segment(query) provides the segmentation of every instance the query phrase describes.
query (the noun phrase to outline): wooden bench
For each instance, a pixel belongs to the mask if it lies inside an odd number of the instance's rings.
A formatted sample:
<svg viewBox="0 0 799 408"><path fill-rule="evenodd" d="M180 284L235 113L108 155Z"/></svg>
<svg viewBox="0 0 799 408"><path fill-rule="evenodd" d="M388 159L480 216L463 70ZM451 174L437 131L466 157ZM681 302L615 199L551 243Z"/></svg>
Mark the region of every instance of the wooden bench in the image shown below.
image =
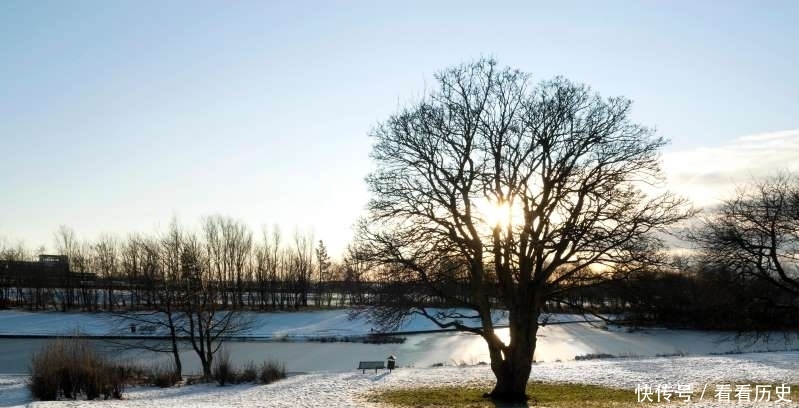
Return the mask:
<svg viewBox="0 0 799 408"><path fill-rule="evenodd" d="M360 363L359 361L358 369L362 369L364 374L366 369L374 369L376 373L378 369L385 369L385 362L383 361L361 361Z"/></svg>

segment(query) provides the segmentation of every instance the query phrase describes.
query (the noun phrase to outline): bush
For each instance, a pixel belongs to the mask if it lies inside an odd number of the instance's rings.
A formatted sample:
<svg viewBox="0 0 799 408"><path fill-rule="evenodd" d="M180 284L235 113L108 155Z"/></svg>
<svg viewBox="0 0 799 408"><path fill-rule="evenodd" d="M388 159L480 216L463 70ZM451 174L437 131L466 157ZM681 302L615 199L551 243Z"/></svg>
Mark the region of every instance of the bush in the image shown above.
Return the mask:
<svg viewBox="0 0 799 408"><path fill-rule="evenodd" d="M264 384L269 384L276 381L280 379L286 378L285 364L283 364L271 361L266 361L262 363L260 370L259 377L260 382Z"/></svg>
<svg viewBox="0 0 799 408"><path fill-rule="evenodd" d="M250 383L260 382L264 384L268 384L286 377L285 365L269 361L262 364L260 369L256 367L255 363L251 361L246 364L240 370L232 364L228 353L221 353L215 361L212 376L215 381L221 386L229 384Z"/></svg>
<svg viewBox="0 0 799 408"><path fill-rule="evenodd" d="M258 370L254 362L249 361L244 367L238 377L239 382L245 382L254 383L258 378Z"/></svg>
<svg viewBox="0 0 799 408"><path fill-rule="evenodd" d="M575 356L575 360L578 361L588 360L601 359L617 358L617 356L605 353L591 353L587 354Z"/></svg>
<svg viewBox="0 0 799 408"><path fill-rule="evenodd" d="M219 384L221 386L228 384L232 384L237 382L237 374L230 360L230 355L226 352L220 352L215 361L212 371L212 376Z"/></svg>
<svg viewBox="0 0 799 408"><path fill-rule="evenodd" d="M130 369L112 364L94 351L84 339L59 339L50 343L33 355L31 365L31 376L29 382L29 388L33 396L40 400L56 400L60 397L71 399L76 399L81 396L91 400L101 396L105 398L121 398L124 387L131 375Z"/></svg>
<svg viewBox="0 0 799 408"><path fill-rule="evenodd" d="M169 365L157 365L150 368L147 374L147 383L161 388L166 388L171 387L181 381L181 376L176 371L174 364Z"/></svg>

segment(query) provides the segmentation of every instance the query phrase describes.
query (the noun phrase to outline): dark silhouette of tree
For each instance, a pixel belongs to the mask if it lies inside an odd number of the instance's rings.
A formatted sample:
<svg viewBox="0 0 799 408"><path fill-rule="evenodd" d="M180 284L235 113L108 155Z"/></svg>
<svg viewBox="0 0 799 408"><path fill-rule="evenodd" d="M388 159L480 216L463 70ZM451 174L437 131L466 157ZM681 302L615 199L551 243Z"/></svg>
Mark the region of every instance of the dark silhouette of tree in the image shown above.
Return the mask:
<svg viewBox="0 0 799 408"><path fill-rule="evenodd" d="M294 250L287 254L288 271L289 279L292 283L293 289L294 307L297 308L308 306L308 296L311 289L311 281L313 272L313 260L314 256L313 237L307 234L304 234L297 230L294 235Z"/></svg>
<svg viewBox="0 0 799 408"><path fill-rule="evenodd" d="M367 263L361 260L356 246L350 244L346 250L342 266L342 277L341 305L347 304L357 306L359 306L365 303L365 277L368 267Z"/></svg>
<svg viewBox="0 0 799 408"><path fill-rule="evenodd" d="M318 283L315 300L316 306L327 305L328 307L331 305L333 294L330 288L331 282L333 279L333 268L325 245L323 241L319 239L317 247L315 250L316 259L316 263L318 270Z"/></svg>
<svg viewBox="0 0 799 408"><path fill-rule="evenodd" d="M26 289L23 280L18 276L10 276L4 273L0 281L0 305L4 308L13 305L21 305L25 304L24 294ZM21 241L14 245L7 244L2 240L0 240L0 263L8 263L25 261L30 259L30 255L27 249Z"/></svg>
<svg viewBox="0 0 799 408"><path fill-rule="evenodd" d="M799 306L799 179L793 175L785 173L752 183L739 189L734 197L726 201L717 209L706 217L701 227L692 233L691 237L701 248L704 261L710 264L730 269L740 276L761 280L780 290L781 296L770 296L763 300L772 308L782 309L789 313L795 313Z"/></svg>
<svg viewBox="0 0 799 408"><path fill-rule="evenodd" d="M114 289L115 281L118 277L119 257L119 247L118 240L112 235L102 235L95 243L92 247L92 258L94 262L93 267L100 277L104 287L103 302L103 308L109 311L113 311L116 305L117 301Z"/></svg>
<svg viewBox="0 0 799 408"><path fill-rule="evenodd" d="M372 195L367 219L360 225L358 258L370 262L388 292L372 310L374 320L385 326L398 325L410 313L419 313L441 326L479 334L487 343L496 384L489 396L497 400L525 401L542 305L572 288L595 284L627 272L655 258L660 242L652 234L690 214L683 200L665 192L650 199L641 188L660 182L659 151L666 141L628 119L631 102L623 98L602 99L588 88L559 77L533 86L527 74L506 68L500 69L493 60L485 59L448 69L436 75L436 89L417 103L398 112L373 129L375 171L366 178ZM510 343L504 343L495 333L492 311L506 311L509 323ZM434 310L427 306L439 304L454 307ZM468 325L468 318L478 319L480 325Z"/></svg>
<svg viewBox="0 0 799 408"><path fill-rule="evenodd" d="M180 357L180 340L185 331L183 325L186 320L183 316L184 294L182 290L184 285L182 273L182 255L184 244L184 233L177 221L173 219L166 233L160 238L145 238L138 236L131 236L128 248L136 248L137 263L141 269L141 275L145 277L145 281L149 298L146 311L123 311L112 314L118 332L126 334L129 329L134 333L140 332L156 333L167 336L168 342L153 341L146 337L124 341L106 340L121 349L133 349L172 354L174 374L178 378L182 378L182 361Z"/></svg>
<svg viewBox="0 0 799 408"><path fill-rule="evenodd" d="M241 304L240 289L241 276L245 261L249 256L252 245L251 234L243 224L226 217L217 216L205 219L202 239L191 233L183 233L180 257L183 293L179 331L187 336L192 347L200 359L205 378L210 378L213 359L224 343L229 337L238 335L250 328L251 322L244 314L242 310L234 308L236 304ZM233 305L228 305L223 294L226 289L226 282L234 282ZM228 276L228 280L221 280L222 276Z"/></svg>
<svg viewBox="0 0 799 408"><path fill-rule="evenodd" d="M54 234L55 246L56 250L61 254L66 256L70 263L72 264L70 268L74 271L79 267L80 260L79 251L80 245L75 237L74 231L65 225L61 225ZM79 281L73 273L63 275L60 289L61 295L61 308L63 312L72 309L77 302L77 298L75 289L79 285Z"/></svg>

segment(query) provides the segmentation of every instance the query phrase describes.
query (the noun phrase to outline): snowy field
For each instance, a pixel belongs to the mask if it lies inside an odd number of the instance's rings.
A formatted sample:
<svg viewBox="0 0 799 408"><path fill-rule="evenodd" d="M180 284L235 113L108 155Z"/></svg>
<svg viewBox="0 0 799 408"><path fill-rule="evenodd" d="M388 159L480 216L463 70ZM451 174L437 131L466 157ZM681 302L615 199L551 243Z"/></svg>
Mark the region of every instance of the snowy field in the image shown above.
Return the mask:
<svg viewBox="0 0 799 408"><path fill-rule="evenodd" d="M122 408L151 407L365 407L377 406L367 402L364 397L370 392L378 389L423 386L456 385L479 383L489 387L492 380L490 369L484 365L463 367L402 368L390 373L313 373L297 375L270 385L244 385L221 387L209 384L179 387L170 389L140 388L128 389L123 401L90 401L32 402L25 388L23 376L0 376L0 407L22 406L39 407L118 407ZM744 354L725 356L641 358L539 363L534 366L531 378L545 381L586 383L633 389L639 384L692 384L694 401L698 399L705 383L739 383L779 385L783 383L799 384L799 353L775 352ZM736 403L718 403L707 393L702 403L692 403L690 407L742 407L747 405ZM797 407L799 398L799 390L792 390L790 398L794 403L760 403L753 406Z"/></svg>

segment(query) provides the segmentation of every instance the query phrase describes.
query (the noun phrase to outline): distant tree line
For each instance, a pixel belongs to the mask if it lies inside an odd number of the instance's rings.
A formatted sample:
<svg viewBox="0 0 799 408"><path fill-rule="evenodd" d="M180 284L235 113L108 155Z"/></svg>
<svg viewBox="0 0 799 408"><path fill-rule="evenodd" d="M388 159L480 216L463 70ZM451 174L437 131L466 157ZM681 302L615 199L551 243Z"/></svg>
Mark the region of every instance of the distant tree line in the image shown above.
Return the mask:
<svg viewBox="0 0 799 408"><path fill-rule="evenodd" d="M323 241L314 242L312 236L298 232L286 240L278 227L263 232L259 241L246 225L229 217L211 216L203 219L199 230L190 232L174 221L166 232L150 235L132 234L124 238L106 234L93 241L80 241L72 229L62 226L55 232L56 252L68 258L68 269L52 264L34 262L45 250L31 251L21 244L7 245L0 242L0 308L23 307L32 310L130 311L154 309L164 304L173 293L186 291L190 284L213 288L216 295L215 301L223 308L257 310L292 309L307 307L330 307L362 303L365 290L365 271L357 262L345 256L342 262L332 262ZM196 254L191 267L187 266L188 249L194 247Z"/></svg>

